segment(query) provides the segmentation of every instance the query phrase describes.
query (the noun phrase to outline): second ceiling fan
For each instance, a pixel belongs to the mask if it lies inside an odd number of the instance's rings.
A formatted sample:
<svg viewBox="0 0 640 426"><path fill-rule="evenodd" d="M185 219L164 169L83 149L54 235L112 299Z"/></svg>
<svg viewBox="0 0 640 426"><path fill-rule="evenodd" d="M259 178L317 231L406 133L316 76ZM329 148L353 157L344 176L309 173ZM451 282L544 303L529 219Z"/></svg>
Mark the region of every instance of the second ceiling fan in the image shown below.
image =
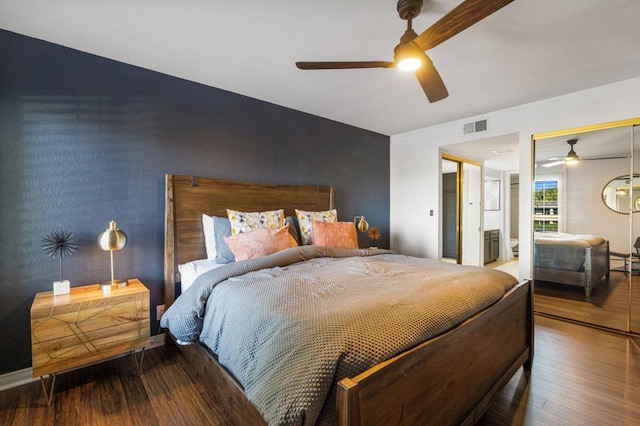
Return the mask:
<svg viewBox="0 0 640 426"><path fill-rule="evenodd" d="M577 138L573 138L566 141L570 148L569 152L565 156L559 157L552 157L546 160L541 166L546 168L553 167L560 165L569 164L575 164L580 161L603 160L620 159L629 158L629 156L623 155L616 155L600 157L593 157L587 158L578 156L575 150L575 146L579 140Z"/></svg>
<svg viewBox="0 0 640 426"><path fill-rule="evenodd" d="M412 20L419 15L423 4L423 0L399 0L397 4L397 10L401 19L407 20L407 28L399 43L394 49L394 61L360 61L296 62L297 67L304 70L370 68L395 68L413 70L422 88L430 102L436 102L447 97L448 92L438 72L425 51L433 48L512 2L514 0L466 0L456 7L419 35L412 29Z"/></svg>

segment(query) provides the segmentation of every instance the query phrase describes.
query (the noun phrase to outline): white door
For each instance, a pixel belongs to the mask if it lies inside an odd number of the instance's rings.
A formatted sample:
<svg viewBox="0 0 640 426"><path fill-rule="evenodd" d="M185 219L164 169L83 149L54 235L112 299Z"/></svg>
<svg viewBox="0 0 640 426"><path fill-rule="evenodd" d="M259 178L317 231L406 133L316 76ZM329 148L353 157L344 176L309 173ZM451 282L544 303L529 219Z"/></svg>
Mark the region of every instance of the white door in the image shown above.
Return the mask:
<svg viewBox="0 0 640 426"><path fill-rule="evenodd" d="M461 210L462 218L462 264L479 266L483 265L482 244L483 244L482 231L482 218L483 214L482 203L483 184L482 181L482 170L481 166L464 162L463 167L462 198L462 206Z"/></svg>

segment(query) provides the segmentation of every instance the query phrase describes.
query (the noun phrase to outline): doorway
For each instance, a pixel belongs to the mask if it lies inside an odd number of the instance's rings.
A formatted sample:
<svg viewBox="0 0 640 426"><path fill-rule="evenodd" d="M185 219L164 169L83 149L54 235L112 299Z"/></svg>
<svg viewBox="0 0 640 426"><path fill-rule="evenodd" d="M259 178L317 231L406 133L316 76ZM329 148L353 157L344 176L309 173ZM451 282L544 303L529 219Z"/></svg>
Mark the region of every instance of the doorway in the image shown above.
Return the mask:
<svg viewBox="0 0 640 426"><path fill-rule="evenodd" d="M442 221L443 236L442 253L443 260L444 259L458 263L458 248L459 244L458 239L458 195L457 187L458 183L457 162L442 159L442 204L443 208Z"/></svg>
<svg viewBox="0 0 640 426"><path fill-rule="evenodd" d="M482 206L483 186L483 170L481 164L467 159L443 153L441 161L442 187L442 258L455 263L469 265L482 265L483 261L482 238L481 239L483 214Z"/></svg>

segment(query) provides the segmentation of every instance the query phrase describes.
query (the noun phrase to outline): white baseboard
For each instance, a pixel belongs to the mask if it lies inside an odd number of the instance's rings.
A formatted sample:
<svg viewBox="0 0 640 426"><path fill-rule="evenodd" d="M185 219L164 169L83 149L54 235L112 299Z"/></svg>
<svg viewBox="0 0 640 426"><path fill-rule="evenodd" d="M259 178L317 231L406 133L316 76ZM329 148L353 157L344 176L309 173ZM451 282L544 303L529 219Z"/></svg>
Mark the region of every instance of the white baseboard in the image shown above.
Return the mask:
<svg viewBox="0 0 640 426"><path fill-rule="evenodd" d="M23 369L15 371L0 375L0 391L12 388L38 380L38 378L32 378L32 371L31 367Z"/></svg>
<svg viewBox="0 0 640 426"><path fill-rule="evenodd" d="M32 368L30 367L24 369L11 372L0 375L0 391L23 385L38 380L38 377L32 377ZM150 337L150 346L146 347L145 350L156 348L164 345L164 334L159 334ZM127 354L124 354L114 357L115 358L128 355Z"/></svg>

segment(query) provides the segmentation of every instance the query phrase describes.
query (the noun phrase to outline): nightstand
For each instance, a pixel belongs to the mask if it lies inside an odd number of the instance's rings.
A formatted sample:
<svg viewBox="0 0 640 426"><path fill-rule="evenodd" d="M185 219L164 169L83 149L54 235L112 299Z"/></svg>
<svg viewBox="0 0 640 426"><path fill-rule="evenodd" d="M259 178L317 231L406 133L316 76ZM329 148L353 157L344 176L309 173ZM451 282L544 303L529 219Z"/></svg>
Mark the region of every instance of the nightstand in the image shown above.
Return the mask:
<svg viewBox="0 0 640 426"><path fill-rule="evenodd" d="M130 352L138 373L141 372L144 353L144 348L150 344L150 335L149 290L137 279L131 279L125 288L112 288L108 291L103 291L100 284L96 284L72 288L68 294L54 296L52 291L37 293L31 307L32 376L40 378L48 406L52 401L56 373L80 367L126 353ZM48 390L44 378L47 373L50 377L50 385ZM139 361L134 352L138 349L143 349Z"/></svg>

